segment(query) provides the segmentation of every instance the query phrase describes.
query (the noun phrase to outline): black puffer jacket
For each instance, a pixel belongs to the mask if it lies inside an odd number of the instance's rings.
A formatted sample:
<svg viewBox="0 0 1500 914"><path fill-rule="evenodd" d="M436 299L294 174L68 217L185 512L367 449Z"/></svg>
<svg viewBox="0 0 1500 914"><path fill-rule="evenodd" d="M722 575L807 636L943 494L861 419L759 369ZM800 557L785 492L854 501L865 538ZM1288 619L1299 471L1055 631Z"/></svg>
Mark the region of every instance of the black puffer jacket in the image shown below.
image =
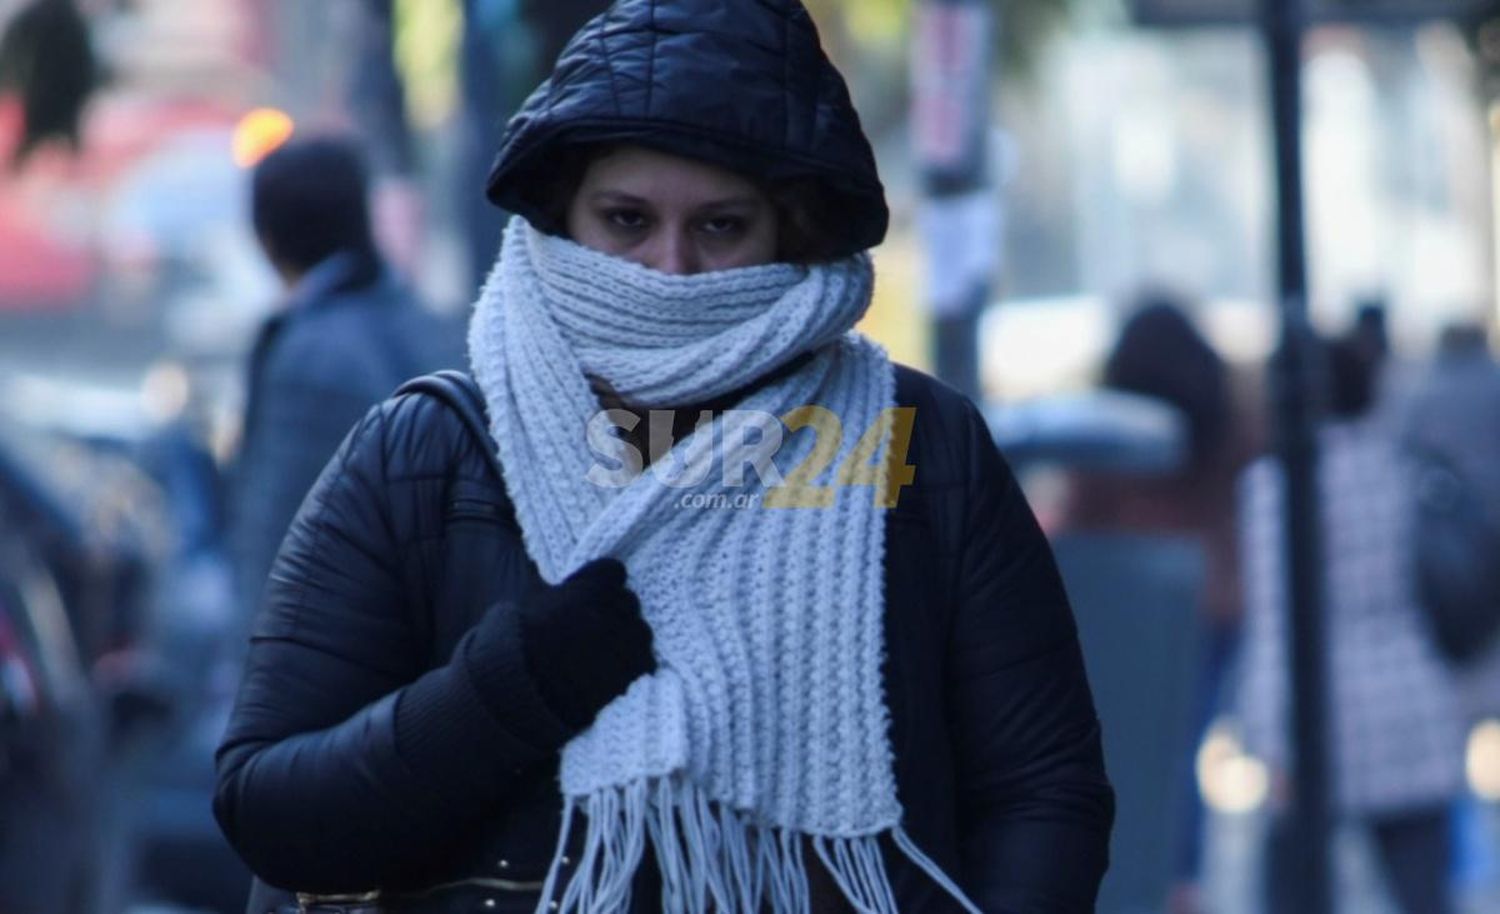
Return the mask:
<svg viewBox="0 0 1500 914"><path fill-rule="evenodd" d="M520 637L480 675L455 658L455 648L490 606L513 625L515 604L537 580L502 488L458 417L432 398L407 394L373 410L349 437L312 492L277 560L234 713L221 749L215 811L225 832L256 873L276 886L313 891L410 890L458 880L479 880L440 910L532 911L559 826L558 752L571 733L543 703L521 657ZM1101 760L1100 736L1068 606L1043 535L972 405L936 380L898 367L897 404L917 409L908 461L917 473L888 517L885 687L892 718L898 789L909 832L987 913L1089 912L1105 867L1113 803ZM950 899L899 853L886 853L902 912L957 911ZM253 909L265 911L278 897L261 885Z"/></svg>
<svg viewBox="0 0 1500 914"><path fill-rule="evenodd" d="M517 606L537 580L502 488L458 419L435 401L407 396L378 407L354 430L301 509L273 570L236 707L218 757L220 781L214 809L227 835L255 871L271 884L315 892L400 891L465 881L425 910L532 911L559 827L558 753L573 734L543 698L524 661ZM1068 607L1044 538L973 407L923 374L898 371L898 402L918 410L909 457L917 475L887 519L887 691L898 785L909 834L989 912L1027 913L1089 911L1105 865L1113 799L1102 766L1098 728ZM810 180L840 221L822 226L843 253L866 249L884 236L887 212L872 156L841 78L824 58L807 13L793 0L620 0L569 43L553 75L511 124L490 181L491 198L539 223L547 219L558 152L569 143L634 142L717 163L767 181ZM897 851L887 855L903 913L952 911L956 905ZM251 903L258 914L279 899L262 884ZM642 890L636 908L650 910L651 891Z"/></svg>

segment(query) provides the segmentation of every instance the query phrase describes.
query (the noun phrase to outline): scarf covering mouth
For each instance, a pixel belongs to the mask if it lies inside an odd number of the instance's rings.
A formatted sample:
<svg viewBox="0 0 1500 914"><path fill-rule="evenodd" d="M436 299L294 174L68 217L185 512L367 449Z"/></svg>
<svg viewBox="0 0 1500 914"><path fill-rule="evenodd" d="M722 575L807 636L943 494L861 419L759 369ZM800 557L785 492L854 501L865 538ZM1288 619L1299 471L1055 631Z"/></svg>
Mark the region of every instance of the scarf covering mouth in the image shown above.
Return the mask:
<svg viewBox="0 0 1500 914"><path fill-rule="evenodd" d="M659 669L635 682L562 750L563 827L538 911L622 914L629 909L632 884L648 843L661 873L662 911L685 914L787 914L810 911L806 855L815 854L856 911L897 914L879 840L883 834L974 914L978 910L902 830L883 690L885 523L876 495L884 491L888 460L869 466L876 485L834 485L835 473L868 430L888 438L895 372L883 349L851 329L870 305L874 273L868 254L810 267L776 264L688 276L670 276L537 231L518 216L507 227L502 252L478 299L468 335L472 368L488 402L494 440L528 553L547 582L556 584L590 560L610 555L624 562L654 639ZM736 390L808 351L816 354L793 373L753 391L732 410L704 424L642 473L601 485L600 470L619 469L621 441L594 433L600 406L586 376L602 377L629 401L650 404L697 403ZM841 427L787 427L779 448L756 466L735 467L725 453L766 433L765 415L781 417L807 405L827 409ZM832 459L811 483L834 487L825 507L770 507L766 482L819 463L818 438ZM571 868L562 864L573 828L585 831ZM715 496L727 497L734 509L694 508Z"/></svg>

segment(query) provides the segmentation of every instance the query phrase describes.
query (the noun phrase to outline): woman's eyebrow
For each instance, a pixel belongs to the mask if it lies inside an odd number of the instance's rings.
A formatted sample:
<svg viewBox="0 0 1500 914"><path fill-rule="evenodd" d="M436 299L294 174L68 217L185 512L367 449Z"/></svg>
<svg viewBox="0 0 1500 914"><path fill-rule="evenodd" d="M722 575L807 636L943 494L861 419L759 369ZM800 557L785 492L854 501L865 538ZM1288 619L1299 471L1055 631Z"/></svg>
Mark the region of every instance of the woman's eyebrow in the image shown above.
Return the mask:
<svg viewBox="0 0 1500 914"><path fill-rule="evenodd" d="M591 193L589 199L596 203L610 203L643 207L651 206L651 202L645 198L620 190L602 189ZM707 201L696 206L696 210L739 208L754 208L760 203L760 199L754 196L745 195Z"/></svg>
<svg viewBox="0 0 1500 914"><path fill-rule="evenodd" d="M754 208L760 204L760 198L749 196L741 196L706 202L697 208L701 210L737 208Z"/></svg>
<svg viewBox="0 0 1500 914"><path fill-rule="evenodd" d="M650 203L645 199L622 191L605 189L597 191L590 195L590 199L594 202L604 202L638 206L646 206Z"/></svg>

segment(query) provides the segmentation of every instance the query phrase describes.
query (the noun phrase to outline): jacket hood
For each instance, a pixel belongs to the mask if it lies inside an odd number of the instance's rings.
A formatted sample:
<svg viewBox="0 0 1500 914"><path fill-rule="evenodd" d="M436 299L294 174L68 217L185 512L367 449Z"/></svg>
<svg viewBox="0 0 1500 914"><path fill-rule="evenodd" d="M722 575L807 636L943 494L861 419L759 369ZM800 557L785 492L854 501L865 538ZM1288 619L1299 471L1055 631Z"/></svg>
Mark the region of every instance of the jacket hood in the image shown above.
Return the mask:
<svg viewBox="0 0 1500 914"><path fill-rule="evenodd" d="M543 231L560 232L548 214L549 172L564 147L597 143L633 143L715 164L762 181L810 180L820 185L839 220L832 227L840 257L877 245L884 237L890 217L874 158L843 79L824 54L814 22L798 0L619 0L583 27L564 48L550 77L535 90L507 126L487 183L487 197L498 206L522 215Z"/></svg>

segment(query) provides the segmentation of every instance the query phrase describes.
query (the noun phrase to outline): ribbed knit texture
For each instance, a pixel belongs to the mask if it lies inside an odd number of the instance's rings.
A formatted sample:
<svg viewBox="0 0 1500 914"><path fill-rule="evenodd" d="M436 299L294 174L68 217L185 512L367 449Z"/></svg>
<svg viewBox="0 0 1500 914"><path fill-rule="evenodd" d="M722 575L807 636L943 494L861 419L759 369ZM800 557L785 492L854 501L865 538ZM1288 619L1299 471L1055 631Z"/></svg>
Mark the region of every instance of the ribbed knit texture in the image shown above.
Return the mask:
<svg viewBox="0 0 1500 914"><path fill-rule="evenodd" d="M636 682L563 750L561 778L570 824L578 811L586 816L585 848L568 883L545 893L566 911L615 912L627 907L631 878L649 840L662 871L665 911L806 911L804 838L857 908L895 911L875 836L885 832L951 890L958 891L901 835L887 713L882 692L884 522L871 486L840 486L828 507L699 509L680 505L684 494L765 495L760 477L747 467L742 486L725 486L723 442L737 441L757 412L780 417L801 406L821 405L842 423L838 454L813 483L826 486L860 437L894 404L894 371L882 349L850 330L869 305L874 275L867 254L812 268L780 264L684 277L670 276L537 232L517 217L507 229L503 254L480 297L469 333L472 367L489 403L493 433L528 551L546 580L556 583L590 559L610 555L623 561L654 635L659 671ZM585 375L600 376L630 401L648 406L689 405L740 388L805 351L818 353L803 368L760 389L623 486L598 485L589 474L616 440L585 437L587 424L600 408ZM788 433L773 461L783 478L807 459L817 436L806 428Z"/></svg>

